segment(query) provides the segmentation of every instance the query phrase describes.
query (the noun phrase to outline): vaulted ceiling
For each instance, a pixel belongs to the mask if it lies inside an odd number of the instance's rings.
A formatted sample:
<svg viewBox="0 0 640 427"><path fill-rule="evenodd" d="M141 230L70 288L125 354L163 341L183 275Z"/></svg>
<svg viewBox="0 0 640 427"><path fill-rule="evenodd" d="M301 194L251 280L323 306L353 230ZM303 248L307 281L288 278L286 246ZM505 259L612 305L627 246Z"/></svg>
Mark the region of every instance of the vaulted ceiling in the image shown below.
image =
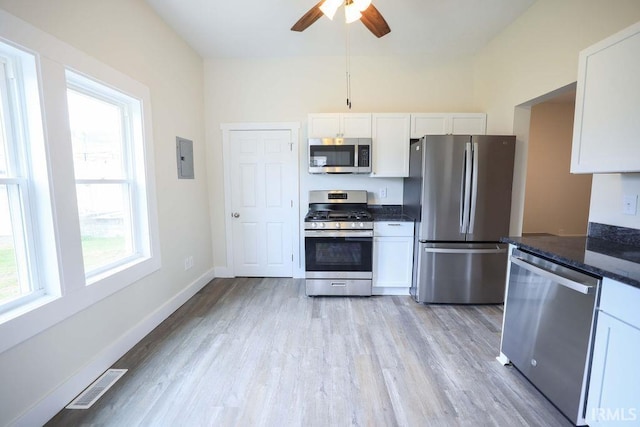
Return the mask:
<svg viewBox="0 0 640 427"><path fill-rule="evenodd" d="M343 8L339 9L333 21L324 16L302 33L290 31L291 26L319 0L147 0L149 5L196 50L205 58L244 58L345 55L347 34L352 55L418 55L449 56L469 55L478 51L533 4L536 0L372 0L374 4L390 25L391 33L379 39L374 36L359 22L345 25Z"/></svg>

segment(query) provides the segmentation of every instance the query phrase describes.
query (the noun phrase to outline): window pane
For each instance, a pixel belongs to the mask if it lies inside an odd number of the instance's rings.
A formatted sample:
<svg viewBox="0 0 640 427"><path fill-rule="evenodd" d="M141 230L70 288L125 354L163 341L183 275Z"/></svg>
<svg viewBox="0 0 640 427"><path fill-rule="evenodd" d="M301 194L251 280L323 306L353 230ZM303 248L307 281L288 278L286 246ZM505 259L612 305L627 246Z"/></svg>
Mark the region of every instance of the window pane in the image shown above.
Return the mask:
<svg viewBox="0 0 640 427"><path fill-rule="evenodd" d="M129 188L127 184L77 184L77 190L78 204L85 271L87 275L108 266L132 255L133 251L129 203Z"/></svg>
<svg viewBox="0 0 640 427"><path fill-rule="evenodd" d="M29 286L21 286L18 263L16 253L16 245L14 239L14 233L12 223L12 216L9 203L8 190L6 185L0 185L0 304L29 292Z"/></svg>
<svg viewBox="0 0 640 427"><path fill-rule="evenodd" d="M122 108L115 104L69 89L67 93L70 123L74 156L74 167L76 179L118 179L125 177L125 168L123 154L123 133Z"/></svg>

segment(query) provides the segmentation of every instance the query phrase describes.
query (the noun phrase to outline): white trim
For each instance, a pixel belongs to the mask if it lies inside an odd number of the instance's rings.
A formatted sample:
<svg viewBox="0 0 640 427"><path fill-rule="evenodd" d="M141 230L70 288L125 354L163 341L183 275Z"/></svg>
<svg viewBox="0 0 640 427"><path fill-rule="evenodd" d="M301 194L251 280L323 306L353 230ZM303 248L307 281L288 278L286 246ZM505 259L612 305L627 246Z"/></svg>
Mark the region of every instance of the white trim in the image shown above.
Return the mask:
<svg viewBox="0 0 640 427"><path fill-rule="evenodd" d="M237 131L285 130L291 132L291 140L296 148L294 155L292 174L295 178L293 193L293 204L292 211L296 213L295 219L292 223L292 228L293 276L297 277L298 267L300 263L300 253L299 248L300 234L299 219L297 214L299 207L299 139L300 122L271 122L267 123L221 123L220 128L223 135L223 154L224 202L225 206L224 210L226 246L226 266L216 266L216 271L228 273L220 275L226 277L236 277L233 262L233 246L232 223L228 220L231 216L231 186L229 170L230 166L230 131Z"/></svg>
<svg viewBox="0 0 640 427"><path fill-rule="evenodd" d="M80 369L76 374L58 387L37 403L28 411L10 422L10 426L26 426L43 425L59 412L66 405L121 357L161 323L211 281L215 278L214 271L209 270L168 301L145 318L96 356L94 360Z"/></svg>
<svg viewBox="0 0 640 427"><path fill-rule="evenodd" d="M504 366L505 366L511 363L507 356L501 352L500 351L499 356L496 357L496 360Z"/></svg>
<svg viewBox="0 0 640 427"><path fill-rule="evenodd" d="M406 296L410 295L410 287L378 287L374 286L372 289L372 295L380 296L384 295L393 296Z"/></svg>
<svg viewBox="0 0 640 427"><path fill-rule="evenodd" d="M234 278L233 272L228 267L224 266L217 266L219 267L215 267L215 273L216 277L230 278Z"/></svg>

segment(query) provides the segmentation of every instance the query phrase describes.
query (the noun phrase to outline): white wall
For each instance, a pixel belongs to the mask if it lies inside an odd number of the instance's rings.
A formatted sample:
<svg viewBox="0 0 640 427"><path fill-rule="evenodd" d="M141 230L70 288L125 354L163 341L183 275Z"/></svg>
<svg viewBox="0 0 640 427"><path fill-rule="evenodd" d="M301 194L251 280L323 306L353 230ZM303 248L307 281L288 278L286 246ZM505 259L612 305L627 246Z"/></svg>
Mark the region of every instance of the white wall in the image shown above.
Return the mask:
<svg viewBox="0 0 640 427"><path fill-rule="evenodd" d="M345 57L307 57L251 60L205 60L205 99L207 146L207 157L211 183L210 187L214 252L217 267L226 268L224 221L222 140L220 124L236 122L301 122L300 151L301 164L306 164L307 113L348 112L346 105ZM472 58L451 59L418 57L352 57L351 62L352 112L424 112L479 111L473 103ZM307 191L314 189L363 189L369 191L369 202L376 204L400 204L402 200L402 179L388 179L357 176L311 176L301 167L300 176L300 217L307 211ZM387 187L388 197L384 200L377 197L380 187Z"/></svg>
<svg viewBox="0 0 640 427"><path fill-rule="evenodd" d="M0 7L149 87L151 94L157 192L162 266L159 271L46 330L42 333L0 354L0 425L6 425L35 408L23 422L34 425L43 422L38 417L61 402L51 404L50 398L63 389L68 393L87 384L73 379L105 369L122 354L123 348L141 338L147 328L180 296L211 276L213 264L211 247L206 165L204 152L203 61L149 7L143 0L55 0L0 0ZM175 159L175 139L176 135L194 140L195 180L178 180ZM184 271L184 258L193 254L195 263L193 270Z"/></svg>
<svg viewBox="0 0 640 427"><path fill-rule="evenodd" d="M514 107L576 81L577 77L578 55L581 50L640 20L640 0L539 0L519 18L497 37L478 55L475 63L474 86L476 103L488 114L487 133L510 133L514 131ZM640 185L636 179L622 179L620 175L609 177L594 175L593 183L590 221L603 222L640 229L640 216L624 217L620 214L622 201L611 200L610 193L624 184L629 192L640 195ZM512 233L521 231L526 163L526 135L518 135L518 143L514 197L512 207Z"/></svg>
<svg viewBox="0 0 640 427"><path fill-rule="evenodd" d="M603 174L594 176L590 209L589 220L596 223L611 224L619 226L640 229L640 225L639 214L633 215L626 215L622 213L623 199L623 195L631 195L640 196L640 173L634 173L632 174Z"/></svg>

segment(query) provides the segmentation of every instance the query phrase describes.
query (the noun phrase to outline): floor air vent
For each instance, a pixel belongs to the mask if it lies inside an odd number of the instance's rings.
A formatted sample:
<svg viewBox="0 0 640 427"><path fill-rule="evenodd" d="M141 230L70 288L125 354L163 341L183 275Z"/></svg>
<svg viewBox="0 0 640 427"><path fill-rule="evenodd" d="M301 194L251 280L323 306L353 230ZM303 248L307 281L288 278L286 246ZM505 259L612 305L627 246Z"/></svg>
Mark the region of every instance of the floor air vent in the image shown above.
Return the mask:
<svg viewBox="0 0 640 427"><path fill-rule="evenodd" d="M109 369L71 402L66 408L69 409L88 409L110 388L127 372L127 369Z"/></svg>

